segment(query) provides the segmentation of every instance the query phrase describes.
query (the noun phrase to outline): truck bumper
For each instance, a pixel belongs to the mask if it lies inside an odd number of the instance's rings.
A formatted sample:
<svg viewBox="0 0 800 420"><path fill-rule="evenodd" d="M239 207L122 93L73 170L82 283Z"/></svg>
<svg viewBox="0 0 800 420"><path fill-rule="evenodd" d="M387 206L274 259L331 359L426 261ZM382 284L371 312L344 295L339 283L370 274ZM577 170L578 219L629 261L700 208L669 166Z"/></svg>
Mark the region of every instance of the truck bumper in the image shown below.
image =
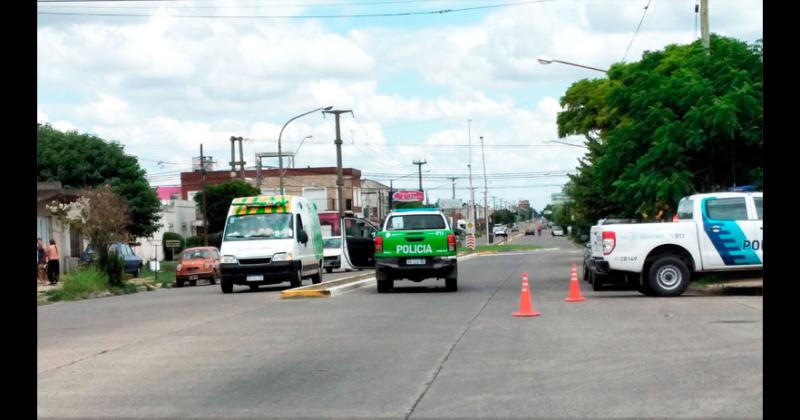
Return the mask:
<svg viewBox="0 0 800 420"><path fill-rule="evenodd" d="M389 277L397 279L404 278L415 281L420 281L427 278L444 278L451 274L457 267L457 260L455 256L452 257L426 257L426 265L407 265L405 257L395 258L376 258L376 269L385 272ZM419 257L410 257L413 258L421 258Z"/></svg>
<svg viewBox="0 0 800 420"><path fill-rule="evenodd" d="M289 281L294 278L296 272L299 267L299 261L282 261L265 264L241 265L237 263L220 263L220 271L223 281L230 281L234 284L240 285L263 284L274 284ZM248 281L247 276L259 275L263 276L263 280L255 281Z"/></svg>
<svg viewBox="0 0 800 420"><path fill-rule="evenodd" d="M596 274L605 275L610 275L611 271L609 263L600 257L589 257L585 262L589 270L590 270Z"/></svg>

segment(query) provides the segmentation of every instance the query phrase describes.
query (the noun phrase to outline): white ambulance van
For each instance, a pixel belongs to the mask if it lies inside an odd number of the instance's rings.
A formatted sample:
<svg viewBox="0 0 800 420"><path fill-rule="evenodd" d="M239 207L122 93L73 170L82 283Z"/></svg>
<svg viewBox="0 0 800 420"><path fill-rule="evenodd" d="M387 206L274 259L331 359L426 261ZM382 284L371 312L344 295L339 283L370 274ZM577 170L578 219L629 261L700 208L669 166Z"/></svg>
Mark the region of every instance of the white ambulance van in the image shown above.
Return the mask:
<svg viewBox="0 0 800 420"><path fill-rule="evenodd" d="M310 278L315 285L322 281L323 258L323 242L319 218L315 204L306 198L297 196L277 195L235 198L232 202L227 217L220 250L222 257L220 264L222 293L232 293L234 284L245 285L254 290L261 285L289 282L292 287L299 287L304 278Z"/></svg>

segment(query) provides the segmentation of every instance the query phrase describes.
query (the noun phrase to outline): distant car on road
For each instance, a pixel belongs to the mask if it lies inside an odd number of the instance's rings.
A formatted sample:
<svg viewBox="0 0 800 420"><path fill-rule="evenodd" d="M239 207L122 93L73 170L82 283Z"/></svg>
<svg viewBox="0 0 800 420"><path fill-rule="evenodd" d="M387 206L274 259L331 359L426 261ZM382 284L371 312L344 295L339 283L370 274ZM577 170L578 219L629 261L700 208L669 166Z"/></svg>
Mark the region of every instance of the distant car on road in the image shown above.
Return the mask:
<svg viewBox="0 0 800 420"><path fill-rule="evenodd" d="M324 247L323 250L323 266L327 273L331 273L335 269L341 268L342 241L341 236L332 236L323 238Z"/></svg>
<svg viewBox="0 0 800 420"><path fill-rule="evenodd" d="M109 249L110 253L115 253L124 258L125 262L124 272L132 274L135 278L139 276L143 265L143 259L135 254L129 244L121 242L110 244ZM85 250L80 257L80 264L87 265L93 262L97 259L97 255L96 250L93 244L88 244Z"/></svg>
<svg viewBox="0 0 800 420"><path fill-rule="evenodd" d="M220 277L219 269L220 257L219 250L215 247L193 247L185 250L181 253L180 262L176 268L176 287L183 287L187 280L192 286L196 285L197 280L203 279L208 280L211 284L215 284Z"/></svg>
<svg viewBox="0 0 800 420"><path fill-rule="evenodd" d="M500 236L508 237L508 228L504 225L498 225L493 228L493 233L495 237Z"/></svg>
<svg viewBox="0 0 800 420"><path fill-rule="evenodd" d="M525 230L525 236L536 236L536 230L533 228L529 228Z"/></svg>
<svg viewBox="0 0 800 420"><path fill-rule="evenodd" d="M564 232L562 228L559 226L553 226L551 230L551 235L555 237L556 236L564 236Z"/></svg>
<svg viewBox="0 0 800 420"><path fill-rule="evenodd" d="M519 230L519 228L517 224L513 224L511 229L512 233L514 232L518 232Z"/></svg>

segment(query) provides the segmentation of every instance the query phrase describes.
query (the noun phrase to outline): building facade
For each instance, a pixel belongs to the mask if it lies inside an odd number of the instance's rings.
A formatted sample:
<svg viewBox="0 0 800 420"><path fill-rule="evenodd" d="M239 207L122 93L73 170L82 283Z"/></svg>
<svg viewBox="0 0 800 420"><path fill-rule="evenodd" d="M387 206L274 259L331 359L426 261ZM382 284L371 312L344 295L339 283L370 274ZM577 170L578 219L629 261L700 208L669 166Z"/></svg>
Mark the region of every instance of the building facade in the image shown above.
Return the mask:
<svg viewBox="0 0 800 420"><path fill-rule="evenodd" d="M197 222L197 206L194 200L181 199L182 192L180 187L157 187L156 192L161 202L161 218L159 222L162 226L150 237L135 240L140 245L135 247L135 253L146 261L155 259L160 260L164 259L162 243L164 233L169 232L177 233L186 238L197 234L196 226Z"/></svg>

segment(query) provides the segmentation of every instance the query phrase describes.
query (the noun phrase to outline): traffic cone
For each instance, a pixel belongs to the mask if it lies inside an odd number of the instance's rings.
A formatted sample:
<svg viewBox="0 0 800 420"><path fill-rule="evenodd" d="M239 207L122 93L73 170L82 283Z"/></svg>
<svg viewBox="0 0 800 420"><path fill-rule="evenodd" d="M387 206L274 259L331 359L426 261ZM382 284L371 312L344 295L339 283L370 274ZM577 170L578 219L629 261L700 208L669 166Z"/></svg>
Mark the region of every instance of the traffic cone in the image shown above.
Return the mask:
<svg viewBox="0 0 800 420"><path fill-rule="evenodd" d="M569 294L565 301L570 302L581 302L586 300L581 294L577 276L576 266L574 262L571 271L570 287Z"/></svg>
<svg viewBox="0 0 800 420"><path fill-rule="evenodd" d="M522 278L522 288L521 292L520 299L519 311L512 314L515 317L533 317L538 316L541 314L533 310L529 288L528 282L528 278L527 273L523 273Z"/></svg>

